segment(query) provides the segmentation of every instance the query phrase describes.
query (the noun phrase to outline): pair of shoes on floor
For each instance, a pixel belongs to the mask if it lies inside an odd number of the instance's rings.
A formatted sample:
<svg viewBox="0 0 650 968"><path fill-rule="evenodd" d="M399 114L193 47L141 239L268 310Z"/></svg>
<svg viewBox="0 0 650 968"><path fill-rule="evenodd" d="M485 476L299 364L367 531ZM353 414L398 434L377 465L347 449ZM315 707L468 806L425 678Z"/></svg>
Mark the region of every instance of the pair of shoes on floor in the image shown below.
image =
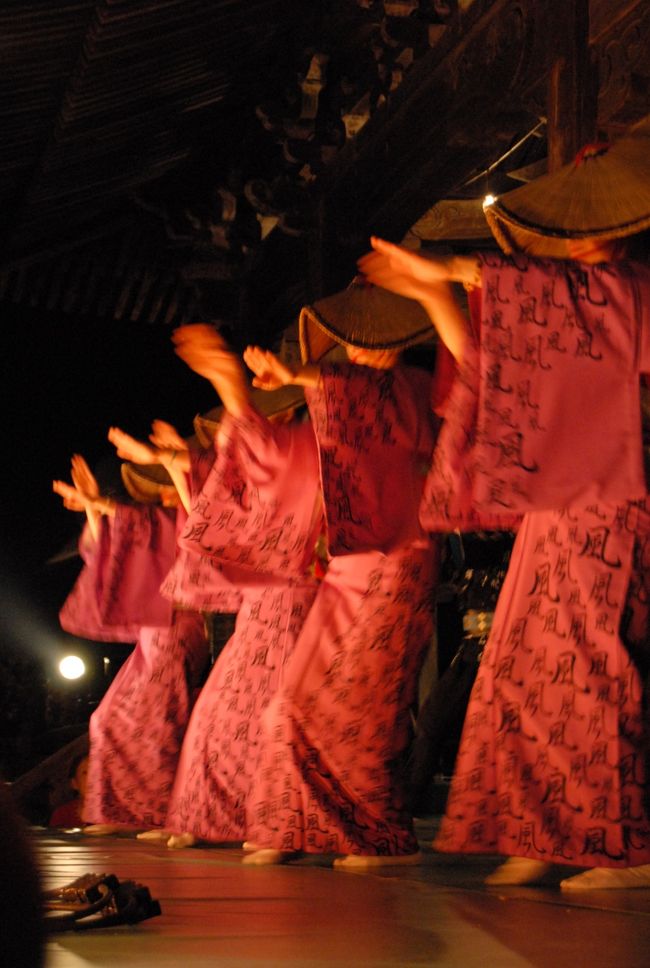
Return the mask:
<svg viewBox="0 0 650 968"><path fill-rule="evenodd" d="M114 874L99 874L89 873L60 888L48 891L43 895L44 919L46 933L53 934L71 931L76 932L125 924L135 924L161 914L160 903L152 898L148 888L132 881L121 882Z"/></svg>

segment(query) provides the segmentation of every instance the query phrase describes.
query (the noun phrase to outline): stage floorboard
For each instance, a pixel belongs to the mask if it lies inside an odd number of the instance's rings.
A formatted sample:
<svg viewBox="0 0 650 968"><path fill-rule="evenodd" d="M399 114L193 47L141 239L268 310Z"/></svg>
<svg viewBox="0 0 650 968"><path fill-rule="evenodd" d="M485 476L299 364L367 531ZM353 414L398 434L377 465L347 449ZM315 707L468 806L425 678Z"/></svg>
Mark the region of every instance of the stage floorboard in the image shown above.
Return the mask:
<svg viewBox="0 0 650 968"><path fill-rule="evenodd" d="M437 966L445 968L646 968L650 961L650 890L561 893L556 880L535 888L486 888L481 880L495 864L494 858L439 855L428 849L429 824L418 825L425 853L423 865L364 873L335 870L322 859L308 858L280 867L243 867L240 849L212 847L174 851L123 837L94 838L36 830L34 836L44 888L60 886L87 872L114 873L121 881L130 879L147 886L162 908L162 916L137 924L49 938L45 968L162 968L328 968L333 965L366 968Z"/></svg>

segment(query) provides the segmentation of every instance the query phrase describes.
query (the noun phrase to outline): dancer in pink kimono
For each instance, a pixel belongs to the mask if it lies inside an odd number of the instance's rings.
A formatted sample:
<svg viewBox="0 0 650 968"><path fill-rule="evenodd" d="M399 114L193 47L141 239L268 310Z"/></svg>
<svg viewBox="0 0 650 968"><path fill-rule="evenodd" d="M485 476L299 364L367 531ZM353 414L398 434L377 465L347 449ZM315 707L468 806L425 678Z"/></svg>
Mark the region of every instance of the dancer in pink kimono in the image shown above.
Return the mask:
<svg viewBox="0 0 650 968"><path fill-rule="evenodd" d="M411 735L411 714L419 668L432 631L432 587L436 574L436 547L420 527L417 516L426 467L434 444L434 424L430 408L431 374L399 364L399 350L348 345L348 362L288 368L269 352L249 347L244 359L257 375L256 385L268 388L296 382L304 386L318 442L330 564L296 645L281 688L264 717L263 750L249 808L249 834L259 849L246 863L278 863L301 853L344 854L334 864L359 867L418 862L418 846L405 800L400 769ZM352 329L353 316L343 322Z"/></svg>
<svg viewBox="0 0 650 968"><path fill-rule="evenodd" d="M91 472L83 459L75 455L72 468L74 487L55 481L54 488L70 506L85 509L89 520L80 545L85 566L59 615L64 630L99 641L136 641L135 649L117 675L90 720L90 746L88 780L83 819L89 823L86 833L100 834L161 824L165 817L183 736L208 657L208 649L202 616L195 612L175 610L157 591L174 561L178 533L186 514L177 507L174 487L155 488L169 506L131 505L101 496Z"/></svg>
<svg viewBox="0 0 650 968"><path fill-rule="evenodd" d="M589 868L560 882L563 889L650 887L650 815L648 811L648 711L643 682L649 673L648 634L650 508L643 466L639 374L650 372L650 273L647 266L625 260L626 237L650 223L650 120L607 151L602 145L582 154L573 165L503 197L489 219L497 237L508 249L516 244L557 258L494 255L433 261L377 240L360 266L372 281L421 301L463 362L423 500L422 519L427 527L462 525L466 516L499 511L524 515L469 706L446 814L436 846L443 851L503 853L510 859L486 879L491 885L538 882L555 863ZM449 299L448 278L482 287L481 341L464 341L462 317ZM629 175L615 187L607 177L612 164ZM616 193L618 223L609 218L607 198ZM551 199L565 199L553 213Z"/></svg>
<svg viewBox="0 0 650 968"><path fill-rule="evenodd" d="M220 654L196 704L185 739L168 812L160 835L172 847L187 847L198 840L214 842L242 842L248 838L246 809L260 751L260 718L280 686L298 634L313 602L318 583L314 570L317 543L323 527L316 444L311 426L306 422L273 423L254 408L241 364L211 326L198 325L180 328L174 336L178 354L197 372L212 380L226 411L219 427L216 457L199 493L194 495L192 509L179 540L180 554L162 589L180 607L238 611L234 633ZM302 395L294 394L285 403L294 407ZM224 597L224 583L231 597Z"/></svg>

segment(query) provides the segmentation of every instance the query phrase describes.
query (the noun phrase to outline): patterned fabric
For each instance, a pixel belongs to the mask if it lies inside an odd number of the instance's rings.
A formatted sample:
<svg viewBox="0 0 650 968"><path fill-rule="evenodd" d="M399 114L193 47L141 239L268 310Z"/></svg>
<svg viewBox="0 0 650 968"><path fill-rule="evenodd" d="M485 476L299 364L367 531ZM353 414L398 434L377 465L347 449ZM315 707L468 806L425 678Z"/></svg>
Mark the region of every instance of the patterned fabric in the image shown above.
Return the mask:
<svg viewBox="0 0 650 968"><path fill-rule="evenodd" d="M251 408L243 417L225 416L220 428L218 454L199 494L193 501L191 512L178 543L196 558L206 556L215 559L228 579L233 575L233 583L248 579L262 585L264 575L270 582L287 581L304 573L311 561L320 526L320 519L314 509L315 490L309 483L317 480L319 462L310 424L273 425Z"/></svg>
<svg viewBox="0 0 650 968"><path fill-rule="evenodd" d="M582 866L631 866L650 862L650 822L643 803L646 780L641 676L618 632L624 616L632 644L635 635L647 644L648 594L628 596L635 540L639 548L648 549L650 518L644 506L603 504L527 515L517 536L508 573L496 610L494 625L470 700L447 809L436 847L445 851L502 853ZM637 573L631 587L638 590L644 583Z"/></svg>
<svg viewBox="0 0 650 968"><path fill-rule="evenodd" d="M134 641L141 626L168 627L172 621L172 604L159 593L159 586L175 560L177 534L185 519L184 511L152 505L136 505L118 504L114 517L102 517L97 542L92 541L86 526L79 549L86 564L59 614L60 623L67 632L102 641Z"/></svg>
<svg viewBox="0 0 650 968"><path fill-rule="evenodd" d="M134 827L158 826L164 821L183 739L193 703L208 657L207 645L202 617L193 613L176 611L170 628L141 628L135 648L116 676L90 721L90 750L87 789L83 813L84 822L125 824Z"/></svg>
<svg viewBox="0 0 650 968"><path fill-rule="evenodd" d="M263 722L265 734L250 802L248 837L258 844L283 850L319 853L408 854L418 850L410 816L406 810L399 776L402 758L410 741L410 711L415 699L417 676L432 630L432 588L436 567L433 549L408 549L385 555L377 552L333 558L288 666L283 687L269 706Z"/></svg>
<svg viewBox="0 0 650 968"><path fill-rule="evenodd" d="M388 370L377 370L353 364L340 363L322 367L321 388L305 392L319 446L329 551L332 556L375 550L387 551L427 539L413 510L419 503L434 444L434 420L428 409L432 394L432 379L429 373L414 368L398 367Z"/></svg>
<svg viewBox="0 0 650 968"><path fill-rule="evenodd" d="M189 725L165 826L211 841L237 841L247 838L246 808L260 747L260 717L279 686L285 667L317 589L317 581L311 577L311 566L322 525L316 442L310 424L273 425L252 410L243 419L225 418L219 436L219 454L193 504L176 564L164 584L163 591L185 605L212 611L238 611L234 633L220 654L198 700Z"/></svg>
<svg viewBox="0 0 650 968"><path fill-rule="evenodd" d="M422 522L427 528L465 526L464 515L520 514L529 510L551 509L589 500L627 500L643 497L646 491L641 446L639 371L650 368L650 273L643 267L626 264L589 266L575 263L518 257L514 260L491 254L483 257L480 343L474 352L469 350L448 406L422 508Z"/></svg>
<svg viewBox="0 0 650 968"><path fill-rule="evenodd" d="M244 590L233 634L219 656L193 710L179 763L176 782L164 826L179 832L189 832L202 839L214 842L247 840L246 806L260 751L260 717L279 688L284 669L316 592L316 585Z"/></svg>
<svg viewBox="0 0 650 968"><path fill-rule="evenodd" d="M489 852L585 866L632 866L650 862L650 821L646 812L647 704L644 710L642 677L648 673L649 522L641 464L639 373L650 369L650 291L647 271L640 267L484 258L480 349L468 361L446 413L447 424L425 492L424 522L501 509L526 509L497 606L493 627L470 700L447 809L436 846L444 851Z"/></svg>
<svg viewBox="0 0 650 968"><path fill-rule="evenodd" d="M101 641L136 641L135 649L118 673L90 720L90 745L87 793L83 820L94 823L120 823L140 827L158 824L164 818L184 733L199 682L208 659L208 646L202 617L192 612L177 612L158 592L159 582L174 560L177 532L185 519L185 512L144 505L118 505L115 516L102 518L99 539L94 543L86 530L81 540L85 566L61 611L61 624L68 630ZM152 626L145 621L155 617L160 624Z"/></svg>
<svg viewBox="0 0 650 968"><path fill-rule="evenodd" d="M320 388L307 394L319 443L330 547L353 551L333 557L287 668L283 686L263 716L264 738L249 809L248 836L258 845L293 851L407 855L418 848L406 810L398 771L409 739L410 710L422 655L429 642L432 619L431 588L436 570L436 554L417 524L417 510L423 483L423 458L430 455L434 430L430 408L430 376L400 371L388 373L363 367L339 365L323 368ZM411 539L399 547L401 537Z"/></svg>
<svg viewBox="0 0 650 968"><path fill-rule="evenodd" d="M62 628L71 634L94 641L125 642L136 642L139 631L139 623L132 623L121 626L114 624L109 626L104 622L102 614L102 589L105 563L110 555L111 523L108 518L101 518L97 540L93 537L86 522L79 543L79 551L83 562L83 566L70 593L67 597L59 613L59 621Z"/></svg>

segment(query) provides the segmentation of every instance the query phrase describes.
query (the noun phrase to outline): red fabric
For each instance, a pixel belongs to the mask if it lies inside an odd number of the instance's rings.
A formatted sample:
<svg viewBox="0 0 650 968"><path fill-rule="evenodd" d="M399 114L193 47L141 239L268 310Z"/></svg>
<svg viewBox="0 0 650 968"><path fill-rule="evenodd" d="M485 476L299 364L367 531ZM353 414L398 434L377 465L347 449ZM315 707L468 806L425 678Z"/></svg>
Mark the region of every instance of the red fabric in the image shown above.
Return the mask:
<svg viewBox="0 0 650 968"><path fill-rule="evenodd" d="M261 750L248 803L248 837L260 846L292 851L406 855L418 850L411 819L406 809L398 768L410 738L410 715L422 654L429 644L432 622L432 589L437 567L436 549L424 535L417 522L417 512L434 430L430 405L430 376L403 369L385 372L354 365L323 367L320 387L307 395L319 444L324 498L332 559L286 669L283 684L262 718Z"/></svg>
<svg viewBox="0 0 650 968"><path fill-rule="evenodd" d="M650 271L627 265L588 265L492 255L483 257L481 336L475 353L469 352L452 395L423 501L422 522L428 528L458 526L473 516L519 514L528 510L559 507L578 501L631 499L645 495L640 429L639 372L648 368Z"/></svg>
<svg viewBox="0 0 650 968"><path fill-rule="evenodd" d="M650 274L643 266L586 264L487 257L483 261L483 308L480 344L468 357L456 386L423 504L424 521L464 520L497 510L525 511L467 713L446 814L435 846L446 851L498 853L583 866L633 866L650 862L650 822L644 800L646 786L642 686L639 670L632 660L640 643L647 652L650 518L645 506L639 393L640 373L650 368Z"/></svg>
<svg viewBox="0 0 650 968"><path fill-rule="evenodd" d="M121 668L90 720L89 728L90 742L88 777L83 816L85 822L120 824L141 828L161 825L165 819L183 739L196 693L208 658L208 649L202 617L192 612L175 612L171 626L163 628L141 627L135 649Z"/></svg>
<svg viewBox="0 0 650 968"><path fill-rule="evenodd" d="M418 672L433 629L432 593L437 569L435 549L406 547L386 555L379 552L340 556L331 562L286 669L283 685L263 716L261 750L248 803L247 837L262 847L314 853L413 854L418 847L400 781L399 767L411 736L410 708L415 699Z"/></svg>
<svg viewBox="0 0 650 968"><path fill-rule="evenodd" d="M389 551L412 542L425 540L425 535L412 508L418 505L435 438L434 418L430 412L431 374L414 368L398 367L388 370L377 370L353 364L331 364L322 368L320 388L306 393L315 432L318 439L329 551L332 556L374 550Z"/></svg>
<svg viewBox="0 0 650 968"><path fill-rule="evenodd" d="M79 543L79 549L83 562L83 566L71 591L67 597L59 613L59 620L62 628L71 634L95 641L124 642L136 642L139 629L138 624L132 624L107 626L101 613L102 591L104 576L104 564L110 553L110 544L112 529L109 518L101 518L99 534L96 540L92 537L88 523L84 528Z"/></svg>
<svg viewBox="0 0 650 968"><path fill-rule="evenodd" d="M136 827L159 825L164 818L176 770L181 743L199 683L209 655L203 619L194 612L176 612L171 603L159 595L158 586L174 560L177 527L185 520L185 512L144 505L119 505L114 518L102 517L99 539L94 543L87 530L82 539L85 567L60 613L62 627L71 632L100 641L133 641L137 644L89 720L90 744L87 788L83 816L84 822L125 824ZM156 619L160 625L147 624L146 619Z"/></svg>
<svg viewBox="0 0 650 968"><path fill-rule="evenodd" d="M172 622L172 604L159 593L159 587L175 560L177 531L185 520L185 511L150 505L134 505L118 504L114 517L102 516L98 540L94 542L85 528L80 548L85 565L59 614L61 626L68 632L99 641L135 641L140 626L169 627Z"/></svg>
<svg viewBox="0 0 650 968"><path fill-rule="evenodd" d="M312 566L315 546L322 531L316 442L310 424L273 425L253 411L241 419L225 418L219 438L219 454L194 502L178 560L162 589L177 602L211 611L238 610L234 633L219 656L195 706L184 743L165 826L211 841L238 841L248 838L246 810L261 748L261 717L278 689L317 588Z"/></svg>
<svg viewBox="0 0 650 968"><path fill-rule="evenodd" d="M553 512L535 512L526 516L517 537L489 639L470 700L446 812L435 847L443 851L498 853L582 866L631 866L650 863L650 822L644 802L646 778L641 677L628 652L635 640L631 624L624 643L619 632L624 615L635 614L636 637L647 644L648 610L647 548L650 540L650 516L643 506L601 504ZM638 545L637 564L642 566L631 583L635 537Z"/></svg>
<svg viewBox="0 0 650 968"><path fill-rule="evenodd" d="M189 832L201 839L214 842L240 841L248 838L246 808L258 766L261 740L261 716L275 695L316 592L316 584L297 584L261 589L241 589L241 601L233 634L221 652L196 702L186 734L164 825L178 832Z"/></svg>
<svg viewBox="0 0 650 968"><path fill-rule="evenodd" d="M311 427L305 424L274 426L252 409L240 419L227 415L221 424L218 455L193 506L179 540L180 546L196 557L208 556L217 560L229 578L228 566L238 582L248 574L250 579L260 581L266 576L281 580L303 572L310 562L319 529L319 520L314 515L314 492L304 483L317 480L318 469L316 448Z"/></svg>

